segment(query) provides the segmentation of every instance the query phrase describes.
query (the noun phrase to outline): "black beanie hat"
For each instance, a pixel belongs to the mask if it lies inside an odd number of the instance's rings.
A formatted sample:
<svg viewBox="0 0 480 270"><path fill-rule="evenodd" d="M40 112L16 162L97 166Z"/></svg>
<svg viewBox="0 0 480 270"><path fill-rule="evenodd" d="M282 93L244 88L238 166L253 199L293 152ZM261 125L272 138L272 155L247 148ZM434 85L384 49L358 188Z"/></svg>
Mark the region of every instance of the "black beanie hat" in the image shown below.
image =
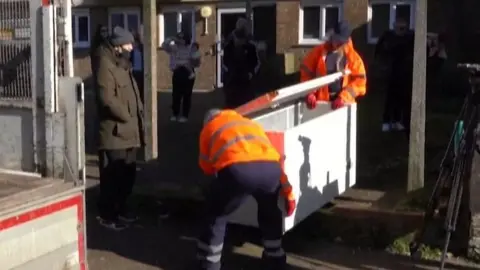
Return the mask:
<svg viewBox="0 0 480 270"><path fill-rule="evenodd" d="M110 38L110 40L113 46L119 46L127 44L133 44L134 42L134 38L132 34L128 31L120 27L116 26L113 30L113 32Z"/></svg>

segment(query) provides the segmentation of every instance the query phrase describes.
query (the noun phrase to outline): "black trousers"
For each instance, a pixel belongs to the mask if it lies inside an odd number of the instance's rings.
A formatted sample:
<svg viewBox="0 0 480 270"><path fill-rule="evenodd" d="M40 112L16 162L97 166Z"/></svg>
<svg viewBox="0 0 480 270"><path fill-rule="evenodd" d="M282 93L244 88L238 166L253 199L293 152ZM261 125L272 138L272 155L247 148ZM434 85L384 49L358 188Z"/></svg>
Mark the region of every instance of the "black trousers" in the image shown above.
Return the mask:
<svg viewBox="0 0 480 270"><path fill-rule="evenodd" d="M401 101L402 96L399 89L392 89L392 87L388 87L387 90L384 106L383 121L383 123L394 123L401 122L402 118L403 110L402 106Z"/></svg>
<svg viewBox="0 0 480 270"><path fill-rule="evenodd" d="M412 85L410 80L406 80L405 82L395 81L397 82L390 82L387 89L384 111L383 118L383 123L393 123L400 122L404 126L405 130L404 130L408 138L410 131L411 104L412 92Z"/></svg>
<svg viewBox="0 0 480 270"><path fill-rule="evenodd" d="M279 193L280 187L281 168L278 162L259 162L236 163L219 171L216 179L212 182L208 196L207 207L197 249L198 269L207 270L221 270L221 257L228 219L229 215L239 208L249 195L253 195L257 202L258 207L257 218L262 233L264 250L262 256L263 270L282 270L286 265L286 255L282 248L283 222L283 215L278 206Z"/></svg>
<svg viewBox="0 0 480 270"><path fill-rule="evenodd" d="M383 123L390 123L401 122L407 112L406 111L407 107L410 106L409 103L411 95L411 90L412 86L411 83L403 83L396 81L394 82L390 82L386 90L386 95L384 111L383 118Z"/></svg>
<svg viewBox="0 0 480 270"><path fill-rule="evenodd" d="M133 75L136 82L139 88L139 90L141 98L142 103L144 103L144 75L143 71L133 71Z"/></svg>
<svg viewBox="0 0 480 270"><path fill-rule="evenodd" d="M98 202L99 213L101 218L108 220L115 220L118 216L120 214L126 211L128 197L131 195L135 181L136 175L136 162L137 148L128 148L130 149L108 150L99 150L99 157L100 185L100 194Z"/></svg>
<svg viewBox="0 0 480 270"><path fill-rule="evenodd" d="M225 102L225 107L229 109L233 109L238 107L254 99L255 97L254 91L253 91L249 82L237 82L233 81L226 84L224 88Z"/></svg>
<svg viewBox="0 0 480 270"><path fill-rule="evenodd" d="M191 105L191 100L193 89L195 79L191 79L189 78L191 71L184 67L180 67L174 70L172 78L172 112L174 116L181 116L188 117L190 111Z"/></svg>

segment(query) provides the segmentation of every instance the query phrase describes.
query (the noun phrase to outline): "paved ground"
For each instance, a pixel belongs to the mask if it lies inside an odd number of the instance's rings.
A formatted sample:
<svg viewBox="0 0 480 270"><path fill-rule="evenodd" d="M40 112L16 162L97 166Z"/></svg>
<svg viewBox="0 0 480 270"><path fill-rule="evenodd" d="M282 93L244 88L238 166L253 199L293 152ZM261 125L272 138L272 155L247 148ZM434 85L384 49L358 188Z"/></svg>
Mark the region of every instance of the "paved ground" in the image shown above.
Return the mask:
<svg viewBox="0 0 480 270"><path fill-rule="evenodd" d="M168 220L158 224L142 224L121 233L106 231L96 226L94 222L89 224L89 238L88 236L90 270L148 270L152 269L175 270L188 269L189 264L194 256L194 245L193 234L195 222L189 221ZM389 269L393 270L430 269L436 269L437 263L413 263L409 258L392 256L379 251L361 251L317 240L313 241L292 239L298 243L288 243L286 247L290 250L289 255L289 263L292 270L309 269ZM230 245L225 254L224 269L232 270L251 269L258 269L260 251L259 245L253 244L244 228L229 229L229 234L238 239L241 235L247 242L243 243L230 240ZM455 265L447 268L462 270L479 268ZM293 232L287 237L291 238L301 238L301 232Z"/></svg>
<svg viewBox="0 0 480 270"><path fill-rule="evenodd" d="M91 204L94 200L95 192L90 190L89 200L88 239L90 270L148 270L152 269L179 270L185 269L194 256L194 238L199 214L196 205L188 205L180 201L164 202L172 211L172 217L166 220L157 220L155 213L159 210L154 202L140 201L138 205L142 215L142 222L124 232L110 232L98 226L95 219L95 211ZM157 193L169 186L174 191L180 188L184 193L186 186L194 186L203 180L196 164L198 132L204 111L221 103L218 93L195 93L193 100L194 111L190 123L186 125L173 124L168 121L170 100L168 93L159 93L159 158L148 166L150 170L141 172L154 177L140 177L138 186L147 187ZM395 257L379 251L367 251L357 250L324 241L318 238L312 238L310 233L300 228L287 234L285 245L289 255L289 261L292 270L301 269L388 269L396 270L410 269L439 269L433 263L416 263L405 257ZM365 123L359 126L358 165L358 182L364 187L382 191L391 188L392 183L403 190L405 169L398 165L396 154L406 152L402 134L385 136L379 132L381 111L377 98L366 98L359 112L359 122ZM224 270L257 269L258 260L261 250L255 243L258 238L252 230L232 226L229 230L229 244L225 252ZM94 152L93 120L87 126L87 146L89 154ZM461 270L480 269L480 267L455 266L448 268ZM93 105L88 111L87 119L95 118ZM92 180L98 176L92 166L88 173ZM384 198L390 198L382 204L390 205L391 196L385 196L381 193ZM400 167L398 172L389 167ZM383 149L380 153L371 149ZM375 108L367 111L363 108ZM369 179L368 183L362 179Z"/></svg>
<svg viewBox="0 0 480 270"><path fill-rule="evenodd" d="M166 270L187 270L195 253L195 237L201 208L196 205L182 201L164 201L162 206L171 209L171 217L163 220L156 218L159 208L156 203L147 198L138 198L135 202L142 217L141 221L130 229L120 232L112 232L101 227L96 223L94 202L96 190L92 187L87 197L88 223L88 255L90 270L151 270L155 269ZM314 269L387 269L395 270L428 269L438 269L437 263L428 262L420 263L411 261L410 258L393 256L381 251L371 251L355 249L326 241L312 235L304 226L288 233L285 240L285 246L288 253L291 270ZM224 270L258 269L261 250L258 244L258 236L256 230L238 226L230 226L228 232L227 247L224 253ZM480 265L476 267L456 264L446 269L466 270L471 269L480 269Z"/></svg>

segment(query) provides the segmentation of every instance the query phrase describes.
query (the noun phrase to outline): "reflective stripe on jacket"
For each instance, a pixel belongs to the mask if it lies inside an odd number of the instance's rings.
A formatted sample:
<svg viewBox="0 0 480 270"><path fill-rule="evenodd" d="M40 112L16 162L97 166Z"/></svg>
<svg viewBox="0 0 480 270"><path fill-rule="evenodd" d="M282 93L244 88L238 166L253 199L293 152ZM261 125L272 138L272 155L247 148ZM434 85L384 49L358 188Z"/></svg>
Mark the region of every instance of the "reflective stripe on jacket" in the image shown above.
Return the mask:
<svg viewBox="0 0 480 270"><path fill-rule="evenodd" d="M345 59L344 63L345 67L338 66L339 72L343 69L350 70L351 74L343 78L342 85L342 89L338 94L346 103L354 103L357 97L365 95L366 91L366 74L364 64L361 58L355 50L350 38L343 48L343 55ZM325 61L326 55L331 51L327 42L316 47L306 55L300 68L300 72L301 82L313 79L317 77L327 75L327 67ZM315 92L317 100L330 101L331 94L327 85L316 90Z"/></svg>
<svg viewBox="0 0 480 270"><path fill-rule="evenodd" d="M280 155L271 143L261 126L255 122L242 116L233 110L225 110L205 125L200 134L200 147L199 164L204 173L210 175L215 173L227 166L237 162L262 161L280 161Z"/></svg>

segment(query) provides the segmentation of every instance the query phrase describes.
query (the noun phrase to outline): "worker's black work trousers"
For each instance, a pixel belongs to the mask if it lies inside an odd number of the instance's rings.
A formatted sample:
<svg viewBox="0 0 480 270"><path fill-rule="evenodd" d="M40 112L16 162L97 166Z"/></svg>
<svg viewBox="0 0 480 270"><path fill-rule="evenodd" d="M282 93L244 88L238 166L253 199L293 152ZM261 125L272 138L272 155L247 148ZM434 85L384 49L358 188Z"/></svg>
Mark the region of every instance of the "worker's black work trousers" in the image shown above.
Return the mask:
<svg viewBox="0 0 480 270"><path fill-rule="evenodd" d="M283 220L283 215L278 206L278 199L280 187L281 167L277 162L248 162L234 164L219 171L216 179L211 184L207 202L207 207L198 244L198 269L207 270L221 270L221 257L228 219L229 215L239 208L249 195L253 195L257 202L258 206L257 218L263 237L264 250L262 256L263 270L282 270L286 265L286 255L282 248Z"/></svg>
<svg viewBox="0 0 480 270"><path fill-rule="evenodd" d="M130 149L108 150L103 150L99 151L100 192L98 204L100 217L104 219L113 221L117 219L118 215L127 211L126 207L127 199L131 195L136 176L136 160L137 148L128 148Z"/></svg>
<svg viewBox="0 0 480 270"><path fill-rule="evenodd" d="M190 79L191 71L185 67L181 66L174 70L172 78L172 110L173 116L181 116L188 117L190 111L192 94L193 93L194 79ZM182 110L179 109L182 108Z"/></svg>

